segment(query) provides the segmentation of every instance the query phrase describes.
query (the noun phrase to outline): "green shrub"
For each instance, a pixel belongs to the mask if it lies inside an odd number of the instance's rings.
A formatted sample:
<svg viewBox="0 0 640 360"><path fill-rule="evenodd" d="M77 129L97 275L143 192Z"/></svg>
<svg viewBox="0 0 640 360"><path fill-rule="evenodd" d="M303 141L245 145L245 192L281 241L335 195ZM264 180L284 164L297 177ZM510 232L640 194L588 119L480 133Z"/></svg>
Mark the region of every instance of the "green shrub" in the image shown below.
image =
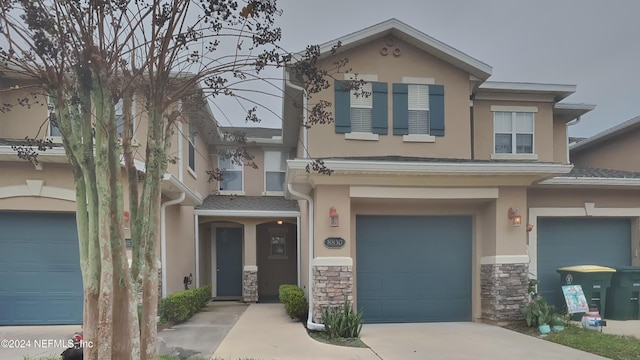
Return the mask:
<svg viewBox="0 0 640 360"><path fill-rule="evenodd" d="M292 292L296 292L296 288L301 290L298 286L291 284L281 284L279 287L279 301L285 305L288 301L288 297Z"/></svg>
<svg viewBox="0 0 640 360"><path fill-rule="evenodd" d="M342 306L335 306L326 308L323 312L322 317L322 321L325 326L325 330L324 330L331 339L342 338L358 338L362 327L362 311L356 313L353 309L351 302L345 296L345 300Z"/></svg>
<svg viewBox="0 0 640 360"><path fill-rule="evenodd" d="M158 312L163 321L179 323L187 320L193 316L198 311L210 301L211 297L211 286L206 286L200 288L181 291L172 294L160 301Z"/></svg>
<svg viewBox="0 0 640 360"><path fill-rule="evenodd" d="M528 327L537 327L541 325L549 325L551 321L556 315L555 309L553 305L549 305L543 297L539 296L530 302L525 309L524 314L525 321Z"/></svg>
<svg viewBox="0 0 640 360"><path fill-rule="evenodd" d="M292 292L287 296L287 303L285 303L285 309L287 314L293 319L297 319L303 321L307 320L308 312L308 304L306 299L303 290L298 288L299 292L298 291Z"/></svg>

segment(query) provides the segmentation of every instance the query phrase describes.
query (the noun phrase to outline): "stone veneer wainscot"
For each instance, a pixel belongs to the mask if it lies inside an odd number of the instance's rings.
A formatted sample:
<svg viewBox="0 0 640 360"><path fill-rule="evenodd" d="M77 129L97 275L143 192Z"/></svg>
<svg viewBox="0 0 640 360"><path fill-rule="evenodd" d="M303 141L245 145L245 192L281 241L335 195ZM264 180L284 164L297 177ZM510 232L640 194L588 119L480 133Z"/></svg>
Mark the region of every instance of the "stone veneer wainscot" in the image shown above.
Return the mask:
<svg viewBox="0 0 640 360"><path fill-rule="evenodd" d="M245 266L243 272L243 301L246 303L254 303L258 302L258 270L256 266Z"/></svg>
<svg viewBox="0 0 640 360"><path fill-rule="evenodd" d="M339 306L343 304L346 296L349 301L353 302L353 273L351 265L318 265L313 267L313 321L320 324L323 311L328 307L333 306Z"/></svg>
<svg viewBox="0 0 640 360"><path fill-rule="evenodd" d="M482 319L497 322L521 320L523 317L523 311L527 304L528 272L528 263L510 263L506 264L481 264L481 301Z"/></svg>

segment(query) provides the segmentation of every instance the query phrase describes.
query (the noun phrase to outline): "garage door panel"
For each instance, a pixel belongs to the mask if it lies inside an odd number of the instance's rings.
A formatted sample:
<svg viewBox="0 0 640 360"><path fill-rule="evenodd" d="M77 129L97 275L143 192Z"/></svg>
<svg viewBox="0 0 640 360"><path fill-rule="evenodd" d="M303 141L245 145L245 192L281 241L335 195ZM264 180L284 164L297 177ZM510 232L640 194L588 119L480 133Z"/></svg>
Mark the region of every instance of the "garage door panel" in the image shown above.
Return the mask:
<svg viewBox="0 0 640 360"><path fill-rule="evenodd" d="M356 255L358 307L364 309L364 322L414 322L437 321L469 321L471 316L471 216L356 216ZM375 270L376 276L371 276Z"/></svg>
<svg viewBox="0 0 640 360"><path fill-rule="evenodd" d="M82 322L82 308L83 304L82 279L80 270L77 232L74 214L63 213L7 212L0 212L0 226L3 230L0 234L0 280L2 284L0 291L0 325L39 324L78 324Z"/></svg>
<svg viewBox="0 0 640 360"><path fill-rule="evenodd" d="M560 276L556 271L559 267L590 264L615 267L631 265L631 224L629 219L621 218L538 218L537 263L539 285L538 289L541 294L551 302L560 307L564 307L564 299L561 293L560 284Z"/></svg>

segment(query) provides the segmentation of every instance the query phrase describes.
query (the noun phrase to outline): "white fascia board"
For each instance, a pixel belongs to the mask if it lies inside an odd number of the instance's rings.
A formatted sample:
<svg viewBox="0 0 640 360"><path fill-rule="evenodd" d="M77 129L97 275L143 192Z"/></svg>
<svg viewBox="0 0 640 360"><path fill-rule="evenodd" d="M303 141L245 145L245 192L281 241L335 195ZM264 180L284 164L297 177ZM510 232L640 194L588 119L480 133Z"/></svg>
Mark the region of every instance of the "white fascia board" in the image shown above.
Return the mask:
<svg viewBox="0 0 640 360"><path fill-rule="evenodd" d="M640 186L640 178L606 178L584 177L555 177L543 181L538 184L543 185L551 185L592 186L630 186L635 187Z"/></svg>
<svg viewBox="0 0 640 360"><path fill-rule="evenodd" d="M230 217L239 217L262 218L274 217L293 218L300 216L300 211L271 211L249 210L221 210L199 209L195 209L194 214L200 216L207 216Z"/></svg>
<svg viewBox="0 0 640 360"><path fill-rule="evenodd" d="M40 151L38 152L38 156L65 156L66 158L66 153L63 147L53 147L55 148L48 149L45 151ZM17 152L9 145L3 145L1 146L0 147L0 155L16 155L17 157Z"/></svg>
<svg viewBox="0 0 640 360"><path fill-rule="evenodd" d="M560 102L554 104L554 108L556 109L569 110L582 110L586 112L593 110L597 107L596 106L595 104L582 103L564 103Z"/></svg>
<svg viewBox="0 0 640 360"><path fill-rule="evenodd" d="M247 143L266 144L272 144L279 145L283 144L283 139L281 138L277 139L269 138L263 138L247 137L246 140Z"/></svg>
<svg viewBox="0 0 640 360"><path fill-rule="evenodd" d="M370 172L418 173L484 174L488 175L503 174L508 174L567 173L571 171L573 165L552 164L540 163L452 163L440 162L436 163L420 162L359 161L351 160L324 160L324 165L328 168L335 171ZM304 170L307 165L311 163L311 160L296 159L287 161L288 169L295 170Z"/></svg>
<svg viewBox="0 0 640 360"><path fill-rule="evenodd" d="M202 204L204 199L200 196L189 188L177 178L173 175L169 173L165 173L162 180L166 181L176 187L179 191L184 192L187 197L194 201L195 205L198 206Z"/></svg>
<svg viewBox="0 0 640 360"><path fill-rule="evenodd" d="M576 91L576 85L566 84L555 84L535 83L513 82L503 82L487 81L478 87L482 90L502 90L525 91L554 92L570 92L572 93Z"/></svg>

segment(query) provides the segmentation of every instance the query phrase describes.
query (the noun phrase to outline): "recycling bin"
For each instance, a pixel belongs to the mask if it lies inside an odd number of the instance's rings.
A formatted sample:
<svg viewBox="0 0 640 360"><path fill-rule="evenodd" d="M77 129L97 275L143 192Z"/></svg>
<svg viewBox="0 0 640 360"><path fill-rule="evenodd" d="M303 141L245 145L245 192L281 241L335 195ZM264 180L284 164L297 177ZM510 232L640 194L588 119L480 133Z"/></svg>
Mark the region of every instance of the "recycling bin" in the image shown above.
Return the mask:
<svg viewBox="0 0 640 360"><path fill-rule="evenodd" d="M613 275L611 281L611 285L607 292L606 318L617 320L640 320L640 305L639 301L640 285L640 267L619 267Z"/></svg>
<svg viewBox="0 0 640 360"><path fill-rule="evenodd" d="M577 266L563 267L556 270L561 276L561 285L581 285L586 299L588 303L597 306L599 314L604 315L606 308L606 302L607 290L610 286L612 276L616 271L616 269L608 267L593 265L581 265ZM580 319L581 315L574 315L574 319L579 317Z"/></svg>

